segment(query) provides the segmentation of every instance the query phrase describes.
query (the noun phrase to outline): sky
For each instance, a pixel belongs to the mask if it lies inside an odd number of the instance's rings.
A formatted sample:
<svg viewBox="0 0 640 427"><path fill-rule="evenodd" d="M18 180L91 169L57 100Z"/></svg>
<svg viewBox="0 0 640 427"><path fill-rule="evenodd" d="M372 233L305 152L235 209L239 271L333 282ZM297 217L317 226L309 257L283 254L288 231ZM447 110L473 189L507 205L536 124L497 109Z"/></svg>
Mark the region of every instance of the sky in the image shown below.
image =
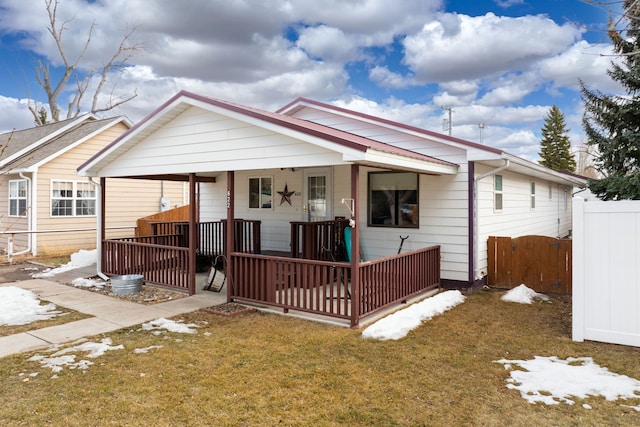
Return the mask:
<svg viewBox="0 0 640 427"><path fill-rule="evenodd" d="M522 360L499 359L492 362L503 365L508 374L505 379L505 387L519 392L522 398L533 404L557 405L562 404L571 405L580 404L584 410L597 410L598 408L580 400L593 396L600 396L611 401L618 401L621 406L640 411L640 380L612 372L596 363L591 357L584 357L561 359L555 356L534 356L534 359ZM29 372L17 373L25 381L29 381L42 373L50 375L50 379L55 379L71 370L101 369L95 360L109 351L128 351L138 354L158 351L157 357L162 357L163 345L153 345L148 347L128 349L122 344L114 343L110 337L104 337L99 341L91 341L86 338L64 345L54 345L27 358L39 365ZM411 330L419 327L422 323L463 303L466 298L458 291L445 291L394 313L374 323L362 332L363 339L403 339ZM0 325L27 324L48 317L54 317L61 312L52 304L43 304L33 292L19 288L18 282L11 285L0 286ZM168 332L197 335L199 324L160 318L142 324L138 332L162 335ZM532 304L536 302L549 303L546 295L537 293L523 284L504 293L501 299L506 303Z"/></svg>
<svg viewBox="0 0 640 427"><path fill-rule="evenodd" d="M531 160L538 159L540 131L550 107L557 104L565 117L573 145L584 143L581 122L583 108L577 84L580 78L591 88L615 94L622 91L606 74L612 60L610 43L605 33L608 10L579 0L385 0L329 0L314 2L306 0L192 0L184 3L171 0L59 0L58 23L64 23L63 44L68 60L74 62L83 48L92 21L95 25L90 44L77 70L99 69L115 51L127 29L136 28L130 42L144 47L140 54L130 59L122 73L112 74L103 90L104 98L138 96L108 114L125 115L135 123L181 90L273 111L301 96L448 134L447 119L451 110L451 135L499 148ZM52 76L60 76L60 59L51 35L46 32L48 21L43 0L0 0L0 132L31 127L35 122L27 107L28 99L40 106L47 101L34 76L37 60L51 63ZM60 94L60 105L67 105L71 95L70 88ZM87 112L91 101L87 95L82 105Z"/></svg>

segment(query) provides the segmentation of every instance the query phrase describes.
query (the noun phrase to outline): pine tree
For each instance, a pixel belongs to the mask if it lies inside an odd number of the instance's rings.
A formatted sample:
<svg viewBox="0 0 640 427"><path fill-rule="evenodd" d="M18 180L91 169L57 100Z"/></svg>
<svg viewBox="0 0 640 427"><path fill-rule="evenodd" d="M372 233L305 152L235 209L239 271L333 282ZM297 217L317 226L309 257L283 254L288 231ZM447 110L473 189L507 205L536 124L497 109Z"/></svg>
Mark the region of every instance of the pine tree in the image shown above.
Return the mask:
<svg viewBox="0 0 640 427"><path fill-rule="evenodd" d="M640 4L635 0L625 0L623 5L625 13L624 28L619 31L610 19L608 35L613 44L614 50L621 60L621 64L613 62L607 74L615 81L621 84L626 91L626 95L617 95L605 94L596 90L589 90L584 83L580 82L585 111L583 119L583 127L587 137L587 144L596 147L599 154L596 159L596 167L606 176L601 179L589 181L588 188L602 200L640 199L640 22L637 18L640 14Z"/></svg>
<svg viewBox="0 0 640 427"><path fill-rule="evenodd" d="M555 170L574 172L576 167L576 162L574 156L571 152L571 145L566 126L564 115L556 105L553 105L545 119L542 131L541 150L539 154L541 158L540 164Z"/></svg>

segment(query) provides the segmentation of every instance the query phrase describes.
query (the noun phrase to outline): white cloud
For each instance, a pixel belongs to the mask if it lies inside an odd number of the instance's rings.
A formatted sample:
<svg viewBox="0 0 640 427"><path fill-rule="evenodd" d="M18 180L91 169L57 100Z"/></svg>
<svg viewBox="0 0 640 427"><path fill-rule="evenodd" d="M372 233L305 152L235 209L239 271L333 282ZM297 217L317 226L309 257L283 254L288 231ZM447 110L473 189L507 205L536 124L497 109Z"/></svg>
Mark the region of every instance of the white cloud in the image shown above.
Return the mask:
<svg viewBox="0 0 640 427"><path fill-rule="evenodd" d="M540 60L557 54L573 43L581 34L576 28L567 24L561 26L544 16L502 17L490 13L475 18L464 15L444 15L439 20L427 23L419 33L407 36L404 42L406 54L404 61L416 73L416 79L423 82L460 80L482 78L516 69L525 70Z"/></svg>

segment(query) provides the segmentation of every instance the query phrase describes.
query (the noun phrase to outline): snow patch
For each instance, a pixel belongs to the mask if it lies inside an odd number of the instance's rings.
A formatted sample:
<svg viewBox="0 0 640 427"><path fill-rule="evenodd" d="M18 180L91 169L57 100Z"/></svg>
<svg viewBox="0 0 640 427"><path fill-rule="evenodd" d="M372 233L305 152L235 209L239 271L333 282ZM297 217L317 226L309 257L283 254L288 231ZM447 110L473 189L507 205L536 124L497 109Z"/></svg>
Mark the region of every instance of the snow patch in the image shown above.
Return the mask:
<svg viewBox="0 0 640 427"><path fill-rule="evenodd" d="M158 330L166 330L170 332L192 334L196 334L197 330L192 328L199 327L195 324L185 324L181 321L177 321L169 320L165 318L159 318L146 323L142 324L142 330L151 331L162 332Z"/></svg>
<svg viewBox="0 0 640 427"><path fill-rule="evenodd" d="M452 290L440 293L392 314L376 322L365 329L362 333L363 338L371 338L381 340L397 340L404 337L412 330L418 327L424 321L430 320L434 316L441 314L450 309L463 302L465 298L460 291Z"/></svg>
<svg viewBox="0 0 640 427"><path fill-rule="evenodd" d="M502 359L494 362L504 364L505 368L512 371L510 377L506 380L508 388L520 391L522 397L531 403L540 403L551 405L562 403L570 405L575 404L574 398L584 399L590 396L601 396L610 401L621 399L640 399L640 381L627 376L613 373L595 363L591 357L569 358L562 360L555 356L547 357L535 356L533 360L510 360ZM513 370L513 365L519 366L523 370Z"/></svg>
<svg viewBox="0 0 640 427"><path fill-rule="evenodd" d="M534 300L538 299L544 301L548 301L549 297L543 294L536 292L525 285L521 284L507 292L506 294L501 297L502 300L508 302L512 302L524 304L531 304Z"/></svg>
<svg viewBox="0 0 640 427"><path fill-rule="evenodd" d="M41 302L35 294L31 291L14 286L8 286L6 287L0 287L0 325L25 325L37 321L50 319L61 313L57 310L55 305L51 303L41 306Z"/></svg>

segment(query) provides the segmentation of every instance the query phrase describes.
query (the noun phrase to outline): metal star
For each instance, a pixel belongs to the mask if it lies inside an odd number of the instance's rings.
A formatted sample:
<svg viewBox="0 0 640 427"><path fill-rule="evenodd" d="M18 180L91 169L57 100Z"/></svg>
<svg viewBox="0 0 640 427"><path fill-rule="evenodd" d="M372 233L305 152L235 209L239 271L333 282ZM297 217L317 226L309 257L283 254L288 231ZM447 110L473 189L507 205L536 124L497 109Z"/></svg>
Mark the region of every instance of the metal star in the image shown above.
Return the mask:
<svg viewBox="0 0 640 427"><path fill-rule="evenodd" d="M290 205L292 205L291 200L291 196L296 192L294 191L288 191L288 184L286 183L283 191L278 191L277 193L281 196L281 200L280 205L282 205L285 201Z"/></svg>

